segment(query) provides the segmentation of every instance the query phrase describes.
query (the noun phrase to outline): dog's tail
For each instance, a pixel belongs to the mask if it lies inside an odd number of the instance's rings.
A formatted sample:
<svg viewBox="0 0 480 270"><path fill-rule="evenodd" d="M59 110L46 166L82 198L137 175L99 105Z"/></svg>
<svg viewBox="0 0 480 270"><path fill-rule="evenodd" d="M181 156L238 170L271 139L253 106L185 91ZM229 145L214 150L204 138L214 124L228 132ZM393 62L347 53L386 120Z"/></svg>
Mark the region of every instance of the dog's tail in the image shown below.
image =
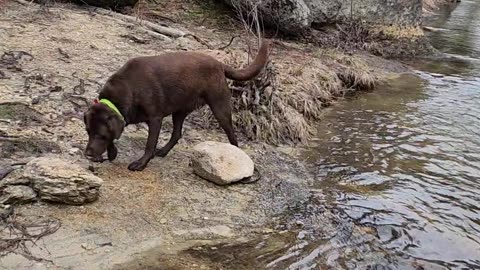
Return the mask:
<svg viewBox="0 0 480 270"><path fill-rule="evenodd" d="M263 39L259 50L254 60L250 65L243 69L238 70L231 67L227 65L223 64L225 75L228 79L239 81L245 81L250 80L257 76L262 70L266 64L268 59L270 44L270 40Z"/></svg>

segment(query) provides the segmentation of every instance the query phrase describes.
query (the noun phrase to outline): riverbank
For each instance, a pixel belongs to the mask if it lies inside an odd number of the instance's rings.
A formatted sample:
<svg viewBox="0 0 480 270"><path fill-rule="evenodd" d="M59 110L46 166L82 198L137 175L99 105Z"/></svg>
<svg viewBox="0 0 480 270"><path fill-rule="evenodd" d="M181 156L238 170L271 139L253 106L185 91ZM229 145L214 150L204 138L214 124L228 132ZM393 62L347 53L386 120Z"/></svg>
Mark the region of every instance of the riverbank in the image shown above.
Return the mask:
<svg viewBox="0 0 480 270"><path fill-rule="evenodd" d="M256 184L218 187L195 176L189 166L192 147L198 142L208 140L226 141L225 136L208 117L208 111L202 111L189 117L184 129L184 136L168 157L154 159L145 171L133 174L126 169L128 163L142 153L147 131L142 125L129 127L119 142L119 160L94 166L93 171L105 181L98 202L78 207L47 204L42 202L16 207L18 215L28 219L39 216L59 219L63 226L54 234L40 239L35 245L29 244L29 249L38 262L12 253L0 259L0 265L6 269L27 269L47 267L93 269L124 263L152 248L168 255L192 245L241 242L249 237L266 235L306 224L295 216L295 211L303 209L310 198L309 186L314 178L305 165L297 161L295 147L276 146L262 142L287 143L305 142L315 133L314 122L322 118L323 109L345 96L373 88L376 83L409 71L408 67L359 50L356 46L342 48L320 47L315 43L276 39L269 70L273 77L272 84L261 92L260 104L246 110L240 98L233 99L236 108L235 123L241 146L252 158L263 176ZM36 5L9 1L1 6L0 53L23 52L10 63L2 62L0 94L0 114L1 156L3 164L22 163L36 156L56 156L89 167L82 154L86 139L82 119L83 111L110 74L118 69L125 61L134 56L158 54L170 50L201 50L237 68L247 62L247 43L254 44L253 40L231 37L242 35L241 25L215 19L202 19L207 7L189 7L191 20L168 23L171 27L193 35L165 40L153 36L143 28L104 14L70 5L55 5L47 10ZM201 260L169 261L174 267L198 269L198 263L205 269L215 269L215 263ZM333 231L334 223L327 209L318 208L316 217L325 231ZM406 33L391 29L382 33L405 38L417 37L420 32ZM159 143L167 141L171 129L171 121L167 121ZM18 169L7 177L12 180L22 172ZM330 39L315 39L329 45Z"/></svg>

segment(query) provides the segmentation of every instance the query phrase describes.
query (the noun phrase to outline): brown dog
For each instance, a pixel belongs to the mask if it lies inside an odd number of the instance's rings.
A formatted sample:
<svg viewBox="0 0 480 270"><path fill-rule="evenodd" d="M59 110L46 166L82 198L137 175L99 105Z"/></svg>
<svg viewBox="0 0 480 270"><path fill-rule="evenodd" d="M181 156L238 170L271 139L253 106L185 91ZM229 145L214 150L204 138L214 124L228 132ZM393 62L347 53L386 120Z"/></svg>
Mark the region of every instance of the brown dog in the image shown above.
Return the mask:
<svg viewBox="0 0 480 270"><path fill-rule="evenodd" d="M154 155L165 157L181 137L183 123L186 116L194 110L206 104L210 107L216 119L227 135L230 143L237 146L237 141L232 125L230 100L231 92L227 85L226 78L239 81L244 81L252 79L258 75L267 63L270 41L263 40L259 51L253 62L247 68L236 70L204 54L192 52L176 52L155 56L133 58L109 78L99 94L100 101L90 107L84 116L84 120L89 138L85 153L85 157L98 162L102 161L102 155L106 151L110 162L117 157L117 149L114 144L114 140L120 137L126 125L144 122L148 124L148 137L144 155L139 159L128 166L129 170L143 170ZM163 118L171 114L173 121L173 131L169 142L162 148L156 149Z"/></svg>

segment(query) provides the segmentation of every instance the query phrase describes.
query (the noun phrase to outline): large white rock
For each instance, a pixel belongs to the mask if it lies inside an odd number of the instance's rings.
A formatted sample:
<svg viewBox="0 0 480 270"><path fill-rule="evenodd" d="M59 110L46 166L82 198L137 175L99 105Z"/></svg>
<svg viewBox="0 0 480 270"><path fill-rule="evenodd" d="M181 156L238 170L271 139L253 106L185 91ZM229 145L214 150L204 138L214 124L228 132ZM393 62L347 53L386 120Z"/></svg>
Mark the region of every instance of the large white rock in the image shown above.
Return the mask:
<svg viewBox="0 0 480 270"><path fill-rule="evenodd" d="M288 33L299 33L303 30L309 28L312 21L312 16L309 7L305 4L304 0L225 0L226 3L236 8L241 7L247 13L255 7L257 7L264 20L269 23Z"/></svg>
<svg viewBox="0 0 480 270"><path fill-rule="evenodd" d="M254 172L254 164L250 157L243 151L237 147L230 144L217 142L207 141L196 145L194 148L194 154L192 160L192 165L195 173L201 177L220 185L226 185L252 176Z"/></svg>
<svg viewBox="0 0 480 270"><path fill-rule="evenodd" d="M228 4L235 7L242 7L246 14L256 6L263 20L283 31L292 34L301 34L303 30L309 29L313 24L314 28L318 26L330 25L353 19L365 21L377 24L413 25L414 26L421 24L422 20L422 0L223 0Z"/></svg>
<svg viewBox="0 0 480 270"><path fill-rule="evenodd" d="M79 166L57 158L50 158L44 157L34 159L27 164L24 169L23 178L30 180L34 190L38 192L39 198L46 201L61 202L61 203L79 205L94 201L98 199L100 190L103 180L93 174L89 171Z"/></svg>

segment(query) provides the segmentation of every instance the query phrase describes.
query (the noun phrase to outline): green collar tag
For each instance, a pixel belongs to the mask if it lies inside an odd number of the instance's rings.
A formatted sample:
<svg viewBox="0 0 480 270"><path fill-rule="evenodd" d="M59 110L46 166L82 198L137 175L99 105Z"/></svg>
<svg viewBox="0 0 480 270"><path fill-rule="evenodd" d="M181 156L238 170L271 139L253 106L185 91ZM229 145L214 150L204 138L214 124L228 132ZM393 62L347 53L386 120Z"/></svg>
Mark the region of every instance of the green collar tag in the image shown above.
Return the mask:
<svg viewBox="0 0 480 270"><path fill-rule="evenodd" d="M123 116L118 109L112 102L107 99L101 99L100 98L99 103L101 103L105 105L114 111L119 115L122 120L124 120L124 117Z"/></svg>

